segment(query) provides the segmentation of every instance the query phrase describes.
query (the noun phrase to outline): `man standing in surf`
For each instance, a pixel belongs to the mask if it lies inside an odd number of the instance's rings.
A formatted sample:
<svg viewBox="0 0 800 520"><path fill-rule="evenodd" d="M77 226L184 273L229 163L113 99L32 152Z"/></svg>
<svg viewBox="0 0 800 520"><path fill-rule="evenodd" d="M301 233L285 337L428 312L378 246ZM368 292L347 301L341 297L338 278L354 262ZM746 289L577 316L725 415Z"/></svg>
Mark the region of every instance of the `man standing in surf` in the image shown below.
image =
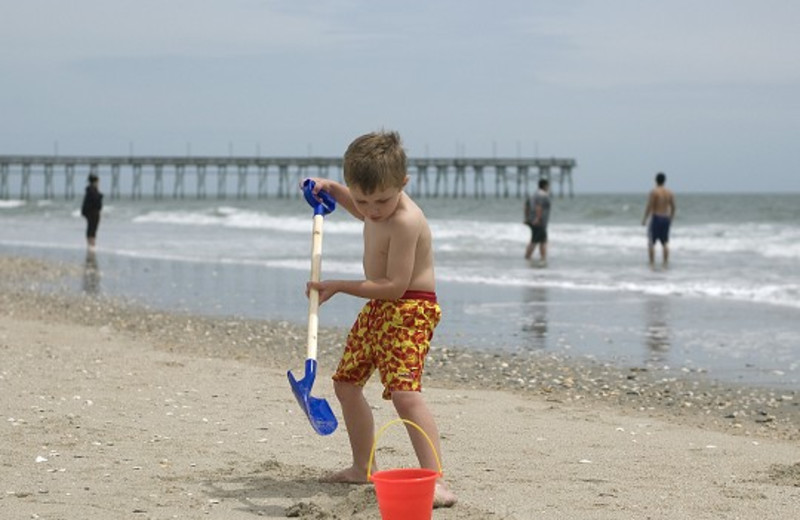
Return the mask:
<svg viewBox="0 0 800 520"><path fill-rule="evenodd" d="M675 213L675 200L673 192L665 187L666 175L660 171L655 177L656 187L650 192L642 223L642 225L646 225L649 216L650 222L648 229L648 252L650 265L654 265L655 257L655 245L657 241L662 244L663 264L667 265L669 258L669 247L668 249L670 225Z"/></svg>
<svg viewBox="0 0 800 520"><path fill-rule="evenodd" d="M81 210L82 216L86 218L87 222L87 232L86 230L87 245L90 251L94 251L96 240L96 235L100 220L100 215L103 205L103 195L99 190L99 178L96 174L91 173L88 178L88 185L86 188Z"/></svg>
<svg viewBox="0 0 800 520"><path fill-rule="evenodd" d="M540 179L538 183L538 189L534 195L526 199L524 210L524 221L531 229L531 239L526 248L525 255L525 260L531 260L538 244L540 255L540 263L537 265L545 268L547 260L547 226L549 218L550 209L549 182L547 179Z"/></svg>

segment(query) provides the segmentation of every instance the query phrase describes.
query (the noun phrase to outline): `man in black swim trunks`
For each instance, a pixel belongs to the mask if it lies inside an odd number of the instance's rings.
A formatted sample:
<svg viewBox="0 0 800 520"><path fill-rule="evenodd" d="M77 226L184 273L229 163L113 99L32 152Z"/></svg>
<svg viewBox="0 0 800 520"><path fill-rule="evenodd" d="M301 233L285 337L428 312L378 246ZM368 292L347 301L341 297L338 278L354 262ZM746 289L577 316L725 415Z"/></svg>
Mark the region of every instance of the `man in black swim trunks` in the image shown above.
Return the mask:
<svg viewBox="0 0 800 520"><path fill-rule="evenodd" d="M648 228L648 252L650 265L654 264L656 242L662 243L663 263L667 265L669 257L669 250L668 246L670 225L675 213L675 201L674 194L664 186L666 177L664 173L659 172L656 176L656 186L650 193L642 222L644 226L650 216L650 224Z"/></svg>
<svg viewBox="0 0 800 520"><path fill-rule="evenodd" d="M524 217L524 221L531 229L531 239L526 248L525 254L525 258L531 260L538 244L541 259L540 266L546 265L547 255L547 226L549 218L550 209L549 182L547 179L540 179L538 185L538 190L534 195L526 199Z"/></svg>

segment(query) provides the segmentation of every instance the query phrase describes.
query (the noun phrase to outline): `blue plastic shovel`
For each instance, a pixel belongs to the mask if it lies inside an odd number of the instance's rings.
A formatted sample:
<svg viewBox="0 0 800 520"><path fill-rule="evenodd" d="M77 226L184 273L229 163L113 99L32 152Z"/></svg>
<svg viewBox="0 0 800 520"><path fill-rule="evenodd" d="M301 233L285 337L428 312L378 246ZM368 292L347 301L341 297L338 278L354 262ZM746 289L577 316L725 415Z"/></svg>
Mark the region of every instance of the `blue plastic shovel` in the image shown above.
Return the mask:
<svg viewBox="0 0 800 520"><path fill-rule="evenodd" d="M318 290L312 289L309 293L307 355L304 377L298 381L293 375L291 371L287 372L288 379L298 403L307 416L314 430L321 435L328 435L334 432L339 424L329 404L326 399L311 396L311 389L316 378L317 360L317 346L319 295ZM314 210L312 238L311 273L311 280L316 282L320 280L321 262L323 217L335 210L335 199L325 191L321 191L315 196L312 191L315 183L308 178L303 185L304 196Z"/></svg>

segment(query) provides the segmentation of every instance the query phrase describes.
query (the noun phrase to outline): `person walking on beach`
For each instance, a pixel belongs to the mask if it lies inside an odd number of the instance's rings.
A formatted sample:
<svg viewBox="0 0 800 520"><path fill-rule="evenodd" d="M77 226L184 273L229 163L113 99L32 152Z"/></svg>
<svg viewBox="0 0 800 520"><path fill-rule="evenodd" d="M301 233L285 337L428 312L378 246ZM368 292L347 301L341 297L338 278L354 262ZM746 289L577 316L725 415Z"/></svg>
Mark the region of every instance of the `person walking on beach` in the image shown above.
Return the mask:
<svg viewBox="0 0 800 520"><path fill-rule="evenodd" d="M540 179L538 185L538 189L533 196L526 199L524 221L531 229L531 239L525 251L525 259L531 260L538 244L540 254L541 266L545 266L547 258L547 227L550 209L549 182L547 179Z"/></svg>
<svg viewBox="0 0 800 520"><path fill-rule="evenodd" d="M378 370L384 387L383 398L392 402L399 417L414 422L424 430L433 442L435 451L441 454L438 427L420 392L425 360L434 330L441 317L441 310L436 298L432 236L426 217L417 205L403 190L407 183L407 159L398 133L383 131L360 136L350 144L344 156L344 184L325 178L313 178L315 194L322 190L331 194L342 207L363 223L364 254L363 263L365 280L326 280L308 283L307 289L318 289L321 304L339 292L368 300L357 317L346 340L346 345L333 379L336 396L340 402L352 452L352 465L323 479L331 482L366 483L369 459L375 430L373 414L362 389L374 371ZM423 435L413 427L406 427L421 467L438 470L437 457ZM434 507L451 507L457 498L440 478L435 487Z"/></svg>
<svg viewBox="0 0 800 520"><path fill-rule="evenodd" d="M86 218L87 222L87 232L86 230L87 244L89 249L94 249L96 241L96 235L100 220L100 213L102 209L102 203L103 195L99 190L99 180L98 176L94 174L90 174L88 178L88 185L86 188L81 211L82 216Z"/></svg>
<svg viewBox="0 0 800 520"><path fill-rule="evenodd" d="M650 192L642 223L642 225L646 225L649 216L650 222L648 229L648 252L650 265L654 265L655 257L655 245L657 241L662 244L663 264L667 265L669 258L669 250L668 246L670 226L675 213L675 197L671 190L665 188L666 176L663 172L659 172L655 177L656 187Z"/></svg>

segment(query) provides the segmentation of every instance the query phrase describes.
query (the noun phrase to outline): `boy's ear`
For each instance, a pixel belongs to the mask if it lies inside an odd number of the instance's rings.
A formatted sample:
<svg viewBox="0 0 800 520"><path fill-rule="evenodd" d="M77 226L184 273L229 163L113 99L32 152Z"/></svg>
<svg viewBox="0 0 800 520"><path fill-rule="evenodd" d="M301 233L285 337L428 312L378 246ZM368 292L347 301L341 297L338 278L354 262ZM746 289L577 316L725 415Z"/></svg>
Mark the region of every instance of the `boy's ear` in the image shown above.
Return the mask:
<svg viewBox="0 0 800 520"><path fill-rule="evenodd" d="M404 178L401 188L405 188L410 179L410 178L407 174Z"/></svg>

